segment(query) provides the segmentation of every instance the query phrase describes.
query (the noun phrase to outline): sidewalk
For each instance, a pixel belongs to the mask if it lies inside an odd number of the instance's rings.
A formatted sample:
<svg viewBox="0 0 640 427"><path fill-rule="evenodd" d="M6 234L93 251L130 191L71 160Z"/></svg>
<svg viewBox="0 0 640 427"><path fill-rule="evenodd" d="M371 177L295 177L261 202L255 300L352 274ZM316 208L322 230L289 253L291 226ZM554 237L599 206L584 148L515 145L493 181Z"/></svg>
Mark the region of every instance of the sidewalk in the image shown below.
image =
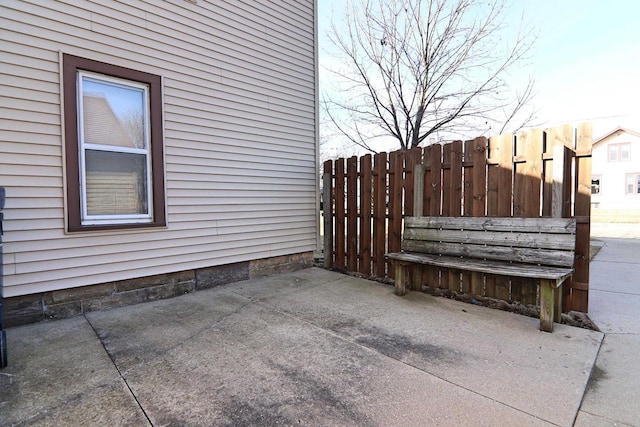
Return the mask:
<svg viewBox="0 0 640 427"><path fill-rule="evenodd" d="M537 319L412 292L400 299L389 286L314 268L303 271L228 285L175 298L93 313L83 317L9 328L9 367L0 372L0 425L238 425L521 426L573 426L604 334L559 324L552 333L539 332Z"/></svg>
<svg viewBox="0 0 640 427"><path fill-rule="evenodd" d="M577 426L629 425L640 426L640 346L640 257L640 224L608 224L592 223L592 239L599 241L603 246L591 263L589 316L599 327L606 334L595 365L593 375L576 423Z"/></svg>

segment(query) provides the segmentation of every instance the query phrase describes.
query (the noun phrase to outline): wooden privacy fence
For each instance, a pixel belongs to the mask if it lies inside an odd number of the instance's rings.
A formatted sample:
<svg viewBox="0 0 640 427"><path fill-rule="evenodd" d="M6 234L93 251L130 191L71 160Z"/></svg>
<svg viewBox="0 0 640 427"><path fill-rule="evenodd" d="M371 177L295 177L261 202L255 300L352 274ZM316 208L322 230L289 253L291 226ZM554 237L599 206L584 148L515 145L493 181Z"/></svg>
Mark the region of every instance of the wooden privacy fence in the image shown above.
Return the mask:
<svg viewBox="0 0 640 427"><path fill-rule="evenodd" d="M488 139L484 137L401 151L326 161L323 166L324 246L324 267L358 273L371 278L393 278L393 272L384 257L384 253L400 251L403 216L414 215L414 194L421 194L422 216L575 217L577 222L574 275L563 287L563 311L588 311L590 231L591 159L592 132L590 124L581 124L575 128L568 125L545 130L533 129L516 135L505 134ZM411 280L428 286L448 289L452 291L537 305L537 284L535 280L504 277L475 273L454 277L455 272L434 268L426 268L411 273ZM416 171L423 177L414 181L417 164L425 165Z"/></svg>

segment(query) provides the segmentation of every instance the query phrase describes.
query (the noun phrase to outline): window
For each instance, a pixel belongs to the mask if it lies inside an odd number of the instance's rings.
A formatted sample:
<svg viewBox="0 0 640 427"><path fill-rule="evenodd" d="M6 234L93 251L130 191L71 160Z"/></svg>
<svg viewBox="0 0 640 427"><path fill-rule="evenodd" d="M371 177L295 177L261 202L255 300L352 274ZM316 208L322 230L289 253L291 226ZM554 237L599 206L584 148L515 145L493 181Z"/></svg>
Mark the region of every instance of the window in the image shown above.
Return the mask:
<svg viewBox="0 0 640 427"><path fill-rule="evenodd" d="M633 174L626 174L626 185L625 194L631 194L640 195L640 173Z"/></svg>
<svg viewBox="0 0 640 427"><path fill-rule="evenodd" d="M161 89L161 80L159 76L64 54L63 59L64 64L65 140L67 179L68 231L154 226L165 226L165 211Z"/></svg>
<svg viewBox="0 0 640 427"><path fill-rule="evenodd" d="M622 143L620 144L610 144L608 147L608 160L612 162L617 161L629 161L631 158L631 143Z"/></svg>
<svg viewBox="0 0 640 427"><path fill-rule="evenodd" d="M593 177L592 175L591 186L591 194L593 195L597 195L601 193L601 183L602 179L600 175L594 175Z"/></svg>

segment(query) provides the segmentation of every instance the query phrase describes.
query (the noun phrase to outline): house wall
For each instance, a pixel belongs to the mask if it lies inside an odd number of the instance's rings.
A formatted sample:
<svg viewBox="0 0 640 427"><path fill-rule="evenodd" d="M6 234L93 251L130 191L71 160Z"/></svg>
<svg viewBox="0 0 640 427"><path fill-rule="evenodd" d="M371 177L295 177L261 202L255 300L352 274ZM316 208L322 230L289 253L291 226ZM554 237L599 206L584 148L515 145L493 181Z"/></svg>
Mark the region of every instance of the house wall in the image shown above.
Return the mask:
<svg viewBox="0 0 640 427"><path fill-rule="evenodd" d="M309 252L317 247L317 185L315 31L314 1L235 0L231 1L180 0L123 2L57 1L6 1L0 4L0 185L7 188L4 228L4 297L9 297ZM66 53L163 76L167 228L141 230L65 233L65 206L60 54Z"/></svg>
<svg viewBox="0 0 640 427"><path fill-rule="evenodd" d="M640 209L640 194L625 194L626 174L635 173L640 174L640 137L621 131L619 131L609 137L595 143L592 152L592 176L601 176L601 187L600 194L593 194L591 200L593 209L610 210L631 210ZM608 145L619 143L631 143L630 157L629 161L608 161Z"/></svg>

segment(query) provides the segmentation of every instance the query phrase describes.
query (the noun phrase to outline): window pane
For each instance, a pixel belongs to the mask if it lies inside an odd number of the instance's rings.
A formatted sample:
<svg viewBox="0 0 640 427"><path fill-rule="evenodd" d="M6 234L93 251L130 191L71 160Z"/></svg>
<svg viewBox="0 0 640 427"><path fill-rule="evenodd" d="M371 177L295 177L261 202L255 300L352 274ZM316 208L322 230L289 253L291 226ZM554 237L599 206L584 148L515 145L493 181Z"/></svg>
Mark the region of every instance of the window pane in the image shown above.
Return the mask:
<svg viewBox="0 0 640 427"><path fill-rule="evenodd" d="M608 148L609 160L612 161L616 161L618 158L617 153L618 155L618 146L616 145L610 145Z"/></svg>
<svg viewBox="0 0 640 427"><path fill-rule="evenodd" d="M620 158L622 161L626 161L630 159L630 145L628 144L624 144L620 146Z"/></svg>
<svg viewBox="0 0 640 427"><path fill-rule="evenodd" d="M636 187L636 191L639 195L640 193L640 175L636 175L637 183Z"/></svg>
<svg viewBox="0 0 640 427"><path fill-rule="evenodd" d="M594 194L599 194L600 192L600 178L592 178L591 187L591 193Z"/></svg>
<svg viewBox="0 0 640 427"><path fill-rule="evenodd" d="M627 175L626 180L626 193L629 194L633 194L634 192L634 175Z"/></svg>
<svg viewBox="0 0 640 427"><path fill-rule="evenodd" d="M142 149L146 149L145 126L146 120L145 91L141 88L100 81L84 76L82 80L84 143L110 145Z"/></svg>
<svg viewBox="0 0 640 427"><path fill-rule="evenodd" d="M85 150L86 168L86 206L88 215L141 214L148 214L147 179L147 168L146 155L141 154L118 153L92 150Z"/></svg>

